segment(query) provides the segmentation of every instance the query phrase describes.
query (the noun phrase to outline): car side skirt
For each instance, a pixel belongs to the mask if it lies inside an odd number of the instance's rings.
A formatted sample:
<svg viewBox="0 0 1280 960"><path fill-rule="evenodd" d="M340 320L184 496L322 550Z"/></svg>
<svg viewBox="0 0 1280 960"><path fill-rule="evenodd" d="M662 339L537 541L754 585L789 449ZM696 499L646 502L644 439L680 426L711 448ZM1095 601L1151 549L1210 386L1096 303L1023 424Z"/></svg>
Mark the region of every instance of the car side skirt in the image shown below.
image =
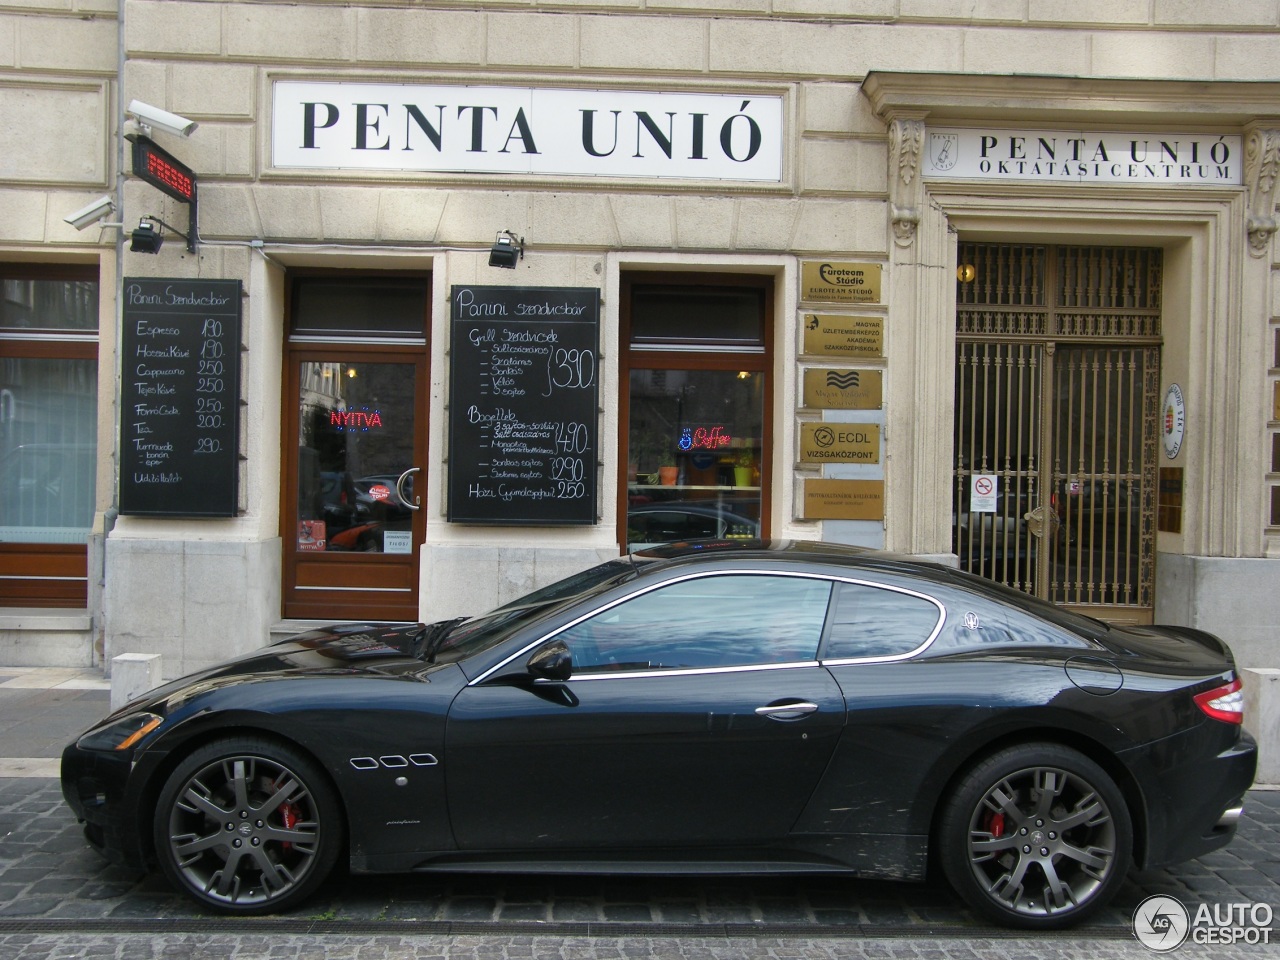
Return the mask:
<svg viewBox="0 0 1280 960"><path fill-rule="evenodd" d="M349 864L352 873L392 873L411 872L622 875L736 875L833 874L869 879L917 881L925 879L927 860L927 837L883 834L834 836L798 835L786 848L720 848L665 850L608 851L566 850L549 855L528 851L448 851L365 856L353 855Z"/></svg>

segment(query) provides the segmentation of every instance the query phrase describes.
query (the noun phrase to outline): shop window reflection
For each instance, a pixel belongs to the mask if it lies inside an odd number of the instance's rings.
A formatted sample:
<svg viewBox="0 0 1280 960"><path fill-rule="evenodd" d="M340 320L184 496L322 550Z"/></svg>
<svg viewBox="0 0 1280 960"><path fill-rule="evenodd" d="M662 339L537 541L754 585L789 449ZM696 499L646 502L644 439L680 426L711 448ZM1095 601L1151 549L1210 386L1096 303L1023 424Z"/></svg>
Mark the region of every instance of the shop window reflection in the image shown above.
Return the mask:
<svg viewBox="0 0 1280 960"><path fill-rule="evenodd" d="M764 373L757 371L631 369L628 444L628 549L638 549L653 543L709 537L746 539L759 536L763 455Z"/></svg>

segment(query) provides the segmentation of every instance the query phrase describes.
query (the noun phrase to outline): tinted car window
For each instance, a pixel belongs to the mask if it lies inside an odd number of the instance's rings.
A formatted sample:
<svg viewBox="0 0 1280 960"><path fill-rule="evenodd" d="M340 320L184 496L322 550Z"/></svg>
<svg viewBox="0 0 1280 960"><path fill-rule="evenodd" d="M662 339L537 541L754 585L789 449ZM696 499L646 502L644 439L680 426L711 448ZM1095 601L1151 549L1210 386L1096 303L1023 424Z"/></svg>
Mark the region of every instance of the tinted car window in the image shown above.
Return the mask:
<svg viewBox="0 0 1280 960"><path fill-rule="evenodd" d="M948 611L947 622L930 649L930 655L1011 645L1034 646L1063 646L1093 649L1089 641L1058 624L1042 620L1021 609L1003 604L978 594L942 588L938 597L946 604Z"/></svg>
<svg viewBox="0 0 1280 960"><path fill-rule="evenodd" d="M764 575L728 575L690 579L661 587L605 610L559 634L557 638L568 644L573 655L574 673L717 667L807 661L815 658L832 585L825 580Z"/></svg>
<svg viewBox="0 0 1280 960"><path fill-rule="evenodd" d="M925 598L869 585L842 583L837 586L830 628L823 659L838 659L882 657L908 654L923 645L934 631L941 616L940 607Z"/></svg>

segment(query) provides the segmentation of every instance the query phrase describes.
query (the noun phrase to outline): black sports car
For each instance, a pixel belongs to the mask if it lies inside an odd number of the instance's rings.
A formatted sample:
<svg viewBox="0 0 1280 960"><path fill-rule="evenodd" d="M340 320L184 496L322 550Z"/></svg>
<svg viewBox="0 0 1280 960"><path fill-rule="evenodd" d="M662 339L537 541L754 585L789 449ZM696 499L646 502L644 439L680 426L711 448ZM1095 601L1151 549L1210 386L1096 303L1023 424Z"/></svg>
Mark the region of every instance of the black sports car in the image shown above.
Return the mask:
<svg viewBox="0 0 1280 960"><path fill-rule="evenodd" d="M1178 627L1110 628L949 568L832 544L726 541L666 546L606 563L476 619L410 626L345 625L303 634L157 689L102 721L63 753L62 788L93 845L132 865L154 865L199 902L242 915L286 910L312 893L342 856L355 872L748 873L800 872L920 880L931 857L977 914L1029 929L1064 926L1087 917L1110 899L1132 863L1153 868L1198 856L1228 843L1255 769L1255 744L1242 727L1240 685L1228 647L1208 633Z"/></svg>

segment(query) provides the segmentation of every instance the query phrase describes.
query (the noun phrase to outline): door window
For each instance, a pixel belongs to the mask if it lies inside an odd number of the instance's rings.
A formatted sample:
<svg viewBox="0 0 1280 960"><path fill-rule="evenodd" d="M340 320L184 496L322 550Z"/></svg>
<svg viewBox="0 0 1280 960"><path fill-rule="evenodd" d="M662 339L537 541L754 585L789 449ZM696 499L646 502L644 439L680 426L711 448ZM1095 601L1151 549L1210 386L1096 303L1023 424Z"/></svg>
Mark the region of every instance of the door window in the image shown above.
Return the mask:
<svg viewBox="0 0 1280 960"><path fill-rule="evenodd" d="M620 499L620 540L627 551L670 541L707 538L749 539L764 536L769 486L769 408L770 285L766 278L710 278L704 283L666 283L638 275L624 282L623 449L626 457L625 494Z"/></svg>
<svg viewBox="0 0 1280 960"><path fill-rule="evenodd" d="M353 359L344 361L303 361L300 370L298 540L299 551L411 553L410 528L414 498L414 468L414 432L415 368L407 364L386 364Z"/></svg>
<svg viewBox="0 0 1280 960"><path fill-rule="evenodd" d="M570 646L575 673L726 667L811 661L815 659L831 589L830 581L809 578L762 575L731 575L690 579L662 587L621 603L560 633L557 638Z"/></svg>

